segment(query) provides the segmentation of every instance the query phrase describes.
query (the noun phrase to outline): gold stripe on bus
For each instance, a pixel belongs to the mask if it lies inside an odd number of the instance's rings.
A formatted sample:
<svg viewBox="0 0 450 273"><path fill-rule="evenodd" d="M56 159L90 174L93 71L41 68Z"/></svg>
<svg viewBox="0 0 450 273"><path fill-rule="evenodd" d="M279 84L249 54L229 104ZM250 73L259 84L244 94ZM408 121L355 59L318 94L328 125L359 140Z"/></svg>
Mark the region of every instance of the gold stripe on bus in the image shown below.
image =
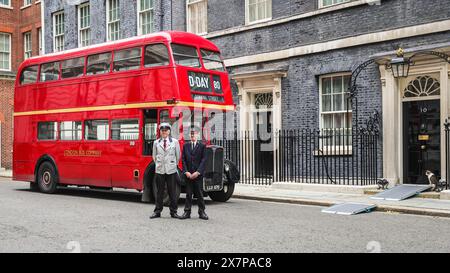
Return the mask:
<svg viewBox="0 0 450 273"><path fill-rule="evenodd" d="M149 103L145 103L127 104L104 106L83 107L75 108L57 109L47 110L43 110L20 112L14 112L13 116L25 116L34 115L53 114L70 113L92 111L102 111L113 110L132 109L141 108L156 107L177 106L194 107L210 109L225 110L235 110L234 106L230 105L222 105L210 104L191 102L178 102L175 104L169 104L166 102L153 102Z"/></svg>

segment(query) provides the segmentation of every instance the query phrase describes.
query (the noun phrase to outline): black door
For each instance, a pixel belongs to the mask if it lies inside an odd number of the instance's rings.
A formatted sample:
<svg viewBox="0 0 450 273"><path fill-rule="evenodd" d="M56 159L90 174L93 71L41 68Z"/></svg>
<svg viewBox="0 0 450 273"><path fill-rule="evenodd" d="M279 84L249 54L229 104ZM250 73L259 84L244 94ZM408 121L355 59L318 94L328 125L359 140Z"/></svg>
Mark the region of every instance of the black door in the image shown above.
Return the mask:
<svg viewBox="0 0 450 273"><path fill-rule="evenodd" d="M404 179L403 183L408 184L427 184L428 182L425 172L429 170L439 177L440 173L440 100L427 100L425 101L412 101L403 103L403 149Z"/></svg>
<svg viewBox="0 0 450 273"><path fill-rule="evenodd" d="M273 176L273 155L274 157L273 148L272 123L272 111L263 111L261 112L256 112L254 118L255 116L256 132L255 131L256 137L254 141L254 147L255 151L254 155L255 167L255 177L269 177Z"/></svg>

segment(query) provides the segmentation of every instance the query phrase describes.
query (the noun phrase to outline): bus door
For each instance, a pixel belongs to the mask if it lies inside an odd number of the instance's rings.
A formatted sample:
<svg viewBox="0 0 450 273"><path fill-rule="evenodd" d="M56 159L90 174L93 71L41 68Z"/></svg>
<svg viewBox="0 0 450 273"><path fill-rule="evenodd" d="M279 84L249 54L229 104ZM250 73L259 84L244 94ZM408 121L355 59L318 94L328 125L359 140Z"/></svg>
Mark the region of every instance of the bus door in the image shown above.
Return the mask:
<svg viewBox="0 0 450 273"><path fill-rule="evenodd" d="M102 118L100 119L84 120L84 140L81 146L82 147L81 151L83 160L82 164L83 182L84 185L89 185L94 186L111 188L111 173L109 149L109 120Z"/></svg>
<svg viewBox="0 0 450 273"><path fill-rule="evenodd" d="M144 157L147 157L152 155L153 142L157 139L158 114L158 110L154 109L147 109L143 110L143 136L142 153Z"/></svg>
<svg viewBox="0 0 450 273"><path fill-rule="evenodd" d="M112 117L111 124L111 139L109 147L109 154L111 165L111 177L112 187L122 188L139 189L141 188L140 179L141 175L140 165L141 155L139 141L139 125L140 121L139 117L134 118L130 117Z"/></svg>

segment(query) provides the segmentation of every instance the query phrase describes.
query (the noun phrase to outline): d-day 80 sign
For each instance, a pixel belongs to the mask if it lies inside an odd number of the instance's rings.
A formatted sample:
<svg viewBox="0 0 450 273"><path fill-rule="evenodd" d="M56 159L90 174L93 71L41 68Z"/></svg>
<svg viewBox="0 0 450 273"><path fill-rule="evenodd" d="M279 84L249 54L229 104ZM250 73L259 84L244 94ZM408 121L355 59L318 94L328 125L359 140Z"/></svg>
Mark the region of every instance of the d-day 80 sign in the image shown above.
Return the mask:
<svg viewBox="0 0 450 273"><path fill-rule="evenodd" d="M190 88L192 91L203 92L207 92L211 93L213 91L212 86L214 87L214 91L217 93L222 93L222 87L220 79L220 76L213 76L213 85L211 85L211 75L203 73L198 73L194 72L190 71L192 72L188 72L188 77Z"/></svg>

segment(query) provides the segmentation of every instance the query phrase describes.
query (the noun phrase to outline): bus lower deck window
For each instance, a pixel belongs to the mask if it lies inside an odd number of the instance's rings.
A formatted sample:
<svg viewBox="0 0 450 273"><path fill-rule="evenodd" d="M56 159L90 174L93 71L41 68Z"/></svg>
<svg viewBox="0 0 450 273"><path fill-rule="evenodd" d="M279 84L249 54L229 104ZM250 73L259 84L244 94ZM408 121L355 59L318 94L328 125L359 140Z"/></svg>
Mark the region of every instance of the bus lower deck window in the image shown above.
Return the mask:
<svg viewBox="0 0 450 273"><path fill-rule="evenodd" d="M60 123L60 139L63 140L81 140L82 136L82 122L80 121L66 121Z"/></svg>
<svg viewBox="0 0 450 273"><path fill-rule="evenodd" d="M139 121L136 119L131 119L129 120L113 120L112 122L111 135L112 140L137 140L139 137Z"/></svg>
<svg viewBox="0 0 450 273"><path fill-rule="evenodd" d="M108 140L109 138L109 124L108 120L87 120L89 121L85 121L85 139L88 140Z"/></svg>
<svg viewBox="0 0 450 273"><path fill-rule="evenodd" d="M20 82L21 86L23 84L35 83L37 81L38 73L38 65L34 65L36 66L25 67L27 68L23 69L20 77Z"/></svg>
<svg viewBox="0 0 450 273"><path fill-rule="evenodd" d="M38 134L37 136L38 140L56 140L57 138L57 122L38 122Z"/></svg>
<svg viewBox="0 0 450 273"><path fill-rule="evenodd" d="M169 65L169 56L167 47L163 44L152 44L154 45L149 45L145 47L144 65L145 67L149 67L164 66Z"/></svg>

